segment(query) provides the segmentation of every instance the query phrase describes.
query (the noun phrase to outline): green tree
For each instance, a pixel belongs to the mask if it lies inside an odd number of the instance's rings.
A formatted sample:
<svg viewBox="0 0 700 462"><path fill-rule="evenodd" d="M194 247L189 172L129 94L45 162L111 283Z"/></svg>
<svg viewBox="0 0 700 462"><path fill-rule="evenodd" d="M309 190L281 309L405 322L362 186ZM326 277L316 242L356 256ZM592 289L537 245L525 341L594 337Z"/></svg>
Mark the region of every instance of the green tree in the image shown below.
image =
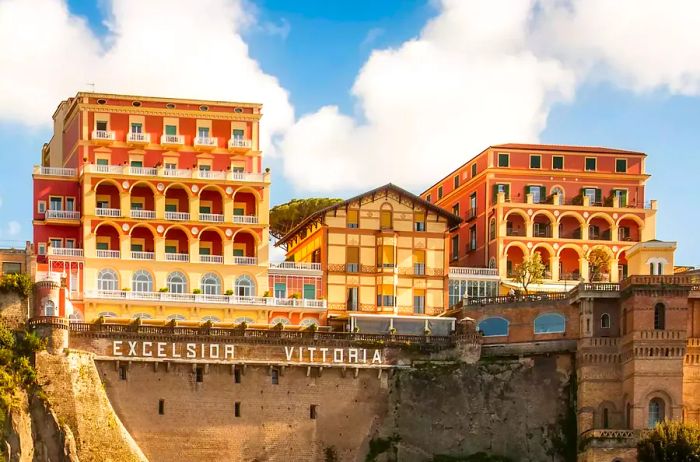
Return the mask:
<svg viewBox="0 0 700 462"><path fill-rule="evenodd" d="M533 252L530 256L524 259L523 262L516 266L514 270L514 281L521 284L526 294L528 294L528 286L533 283L537 284L542 282L544 278L546 269L539 252Z"/></svg>
<svg viewBox="0 0 700 462"><path fill-rule="evenodd" d="M5 274L0 277L0 292L5 293L14 292L26 299L32 293L33 285L31 278L28 274L12 273Z"/></svg>
<svg viewBox="0 0 700 462"><path fill-rule="evenodd" d="M589 272L589 277L590 281L598 281L602 279L603 275L609 272L610 262L610 255L603 249L598 247L593 249L588 256Z"/></svg>
<svg viewBox="0 0 700 462"><path fill-rule="evenodd" d="M272 208L269 215L270 223L270 234L277 239L281 238L307 217L320 210L343 201L342 199L330 198L309 198L307 199L293 199L286 203L278 205Z"/></svg>
<svg viewBox="0 0 700 462"><path fill-rule="evenodd" d="M689 424L676 421L665 421L658 424L652 431L638 442L638 462L700 462L700 427L696 424Z"/></svg>

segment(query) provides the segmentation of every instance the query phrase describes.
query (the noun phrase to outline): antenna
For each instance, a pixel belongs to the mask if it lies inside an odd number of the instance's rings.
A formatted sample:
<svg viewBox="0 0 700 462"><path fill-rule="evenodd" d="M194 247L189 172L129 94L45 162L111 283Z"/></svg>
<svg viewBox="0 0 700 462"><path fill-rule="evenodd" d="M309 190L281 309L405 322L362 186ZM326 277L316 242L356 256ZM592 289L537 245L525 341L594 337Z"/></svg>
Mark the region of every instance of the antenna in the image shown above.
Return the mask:
<svg viewBox="0 0 700 462"><path fill-rule="evenodd" d="M92 91L90 92L94 93L95 91L95 83L87 83L85 84L91 87L92 87Z"/></svg>

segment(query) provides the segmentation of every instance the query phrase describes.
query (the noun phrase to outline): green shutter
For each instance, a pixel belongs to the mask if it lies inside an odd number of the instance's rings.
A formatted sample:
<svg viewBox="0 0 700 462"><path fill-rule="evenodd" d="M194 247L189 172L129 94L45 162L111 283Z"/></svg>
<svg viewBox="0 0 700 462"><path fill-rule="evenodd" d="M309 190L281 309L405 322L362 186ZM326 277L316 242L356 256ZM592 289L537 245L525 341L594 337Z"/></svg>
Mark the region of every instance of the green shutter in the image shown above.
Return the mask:
<svg viewBox="0 0 700 462"><path fill-rule="evenodd" d="M493 186L492 203L496 203L497 202L498 186L499 185L495 184Z"/></svg>
<svg viewBox="0 0 700 462"><path fill-rule="evenodd" d="M313 284L304 284L303 289L303 298L306 299L310 299L312 300L316 298L315 293L315 285Z"/></svg>
<svg viewBox="0 0 700 462"><path fill-rule="evenodd" d="M166 125L165 128L165 134L168 135L177 135L177 127L174 125Z"/></svg>
<svg viewBox="0 0 700 462"><path fill-rule="evenodd" d="M620 193L621 193L619 202L619 206L622 207L626 207L627 205L627 190L621 190Z"/></svg>
<svg viewBox="0 0 700 462"><path fill-rule="evenodd" d="M510 185L504 185L506 200L509 200L510 196L510 189L509 191Z"/></svg>
<svg viewBox="0 0 700 462"><path fill-rule="evenodd" d="M602 203L602 193L601 189L597 188L595 190L595 202L598 203Z"/></svg>
<svg viewBox="0 0 700 462"><path fill-rule="evenodd" d="M542 202L546 202L547 193L546 192L546 187L544 186L540 186L540 197Z"/></svg>

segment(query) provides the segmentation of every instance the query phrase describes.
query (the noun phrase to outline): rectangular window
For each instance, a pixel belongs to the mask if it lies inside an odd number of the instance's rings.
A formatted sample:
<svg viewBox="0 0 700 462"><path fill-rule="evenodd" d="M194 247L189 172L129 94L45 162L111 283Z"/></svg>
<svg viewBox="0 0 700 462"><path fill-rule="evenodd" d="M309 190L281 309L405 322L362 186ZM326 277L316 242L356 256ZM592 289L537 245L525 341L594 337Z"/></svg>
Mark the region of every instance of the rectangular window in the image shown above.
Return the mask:
<svg viewBox="0 0 700 462"><path fill-rule="evenodd" d="M359 211L357 210L348 210L347 215L347 220L346 218L348 228L358 228L359 222Z"/></svg>
<svg viewBox="0 0 700 462"><path fill-rule="evenodd" d="M107 131L108 129L108 125L107 121L101 120L97 120L95 123L95 129L98 131Z"/></svg>
<svg viewBox="0 0 700 462"><path fill-rule="evenodd" d="M241 415L241 403L239 402L235 402L234 405L234 416L236 417L240 417Z"/></svg>
<svg viewBox="0 0 700 462"><path fill-rule="evenodd" d="M143 133L143 128L141 123L131 123L131 133L139 133L137 134Z"/></svg>
<svg viewBox="0 0 700 462"><path fill-rule="evenodd" d="M69 211L74 211L75 209L75 198L71 197L67 197L66 200L66 210Z"/></svg>
<svg viewBox="0 0 700 462"><path fill-rule="evenodd" d="M275 282L274 285L274 296L277 298L286 298L286 284L283 282Z"/></svg>
<svg viewBox="0 0 700 462"><path fill-rule="evenodd" d="M459 175L455 175L453 179L453 183L454 189L456 189L458 188L460 184L460 180Z"/></svg>
<svg viewBox="0 0 700 462"><path fill-rule="evenodd" d="M616 173L626 173L627 171L627 160L625 159L616 159Z"/></svg>
<svg viewBox="0 0 700 462"><path fill-rule="evenodd" d="M393 285L384 284L377 287L377 306L390 307L394 307L395 305L394 289Z"/></svg>
<svg viewBox="0 0 700 462"><path fill-rule="evenodd" d="M470 198L469 207L472 211L476 211L477 207L477 193L475 192L470 195Z"/></svg>
<svg viewBox="0 0 700 462"><path fill-rule="evenodd" d="M38 243L38 254L41 255L45 255L46 253L46 244L42 242L40 243Z"/></svg>
<svg viewBox="0 0 700 462"><path fill-rule="evenodd" d="M211 166L206 164L199 164L198 169L200 171L211 171Z"/></svg>
<svg viewBox="0 0 700 462"><path fill-rule="evenodd" d="M178 253L177 252L177 247L173 245L166 245L165 248L165 253L170 254Z"/></svg>
<svg viewBox="0 0 700 462"><path fill-rule="evenodd" d="M419 289L415 289L413 295L413 302L414 314L425 314L425 290Z"/></svg>
<svg viewBox="0 0 700 462"><path fill-rule="evenodd" d="M498 167L509 167L509 154L507 153L499 153L498 156Z"/></svg>
<svg viewBox="0 0 700 462"><path fill-rule="evenodd" d="M530 185L526 187L526 194L531 194L533 203L541 203L543 198L541 193L542 192L542 188L543 187Z"/></svg>
<svg viewBox="0 0 700 462"><path fill-rule="evenodd" d="M271 383L274 385L278 385L279 383L279 370L275 368L271 369Z"/></svg>
<svg viewBox="0 0 700 462"><path fill-rule="evenodd" d="M437 192L437 194L438 200L442 199L443 195L443 187L441 186L439 186Z"/></svg>
<svg viewBox="0 0 700 462"><path fill-rule="evenodd" d="M120 365L119 368L119 378L124 381L127 380L127 366L123 365Z"/></svg>
<svg viewBox="0 0 700 462"><path fill-rule="evenodd" d="M37 204L37 209L38 213L45 213L46 209L46 201L38 201Z"/></svg>
<svg viewBox="0 0 700 462"><path fill-rule="evenodd" d="M211 249L209 248L204 247L200 247L199 251L199 255L211 255Z"/></svg>
<svg viewBox="0 0 700 462"><path fill-rule="evenodd" d="M134 252L142 252L144 251L144 247L143 244L139 244L133 243L131 245L131 251Z"/></svg>
<svg viewBox="0 0 700 462"><path fill-rule="evenodd" d="M239 367L235 367L234 372L234 383L239 384L241 383L241 370Z"/></svg>
<svg viewBox="0 0 700 462"><path fill-rule="evenodd" d="M621 190L617 189L619 190L613 190L613 195L617 198L618 202L618 207L626 207L627 205L627 190Z"/></svg>
<svg viewBox="0 0 700 462"><path fill-rule="evenodd" d="M171 203L169 204L165 204L165 211L168 212L176 212L178 211L178 207L176 203Z"/></svg>
<svg viewBox="0 0 700 462"><path fill-rule="evenodd" d="M105 158L100 158L96 159L96 165L100 165L104 166L109 165L109 160Z"/></svg>
<svg viewBox="0 0 700 462"><path fill-rule="evenodd" d="M177 168L177 164L175 163L166 162L165 164L164 162L164 168L167 170L176 170Z"/></svg>
<svg viewBox="0 0 700 462"><path fill-rule="evenodd" d="M477 164L475 163L476 164L472 164L471 169L471 174L472 178L476 176L477 174Z"/></svg>
<svg viewBox="0 0 700 462"><path fill-rule="evenodd" d="M195 372L196 377L196 381L197 383L201 383L203 382L204 372L204 368L201 366L197 366Z"/></svg>
<svg viewBox="0 0 700 462"><path fill-rule="evenodd" d="M233 214L235 216L243 216L247 213L245 213L245 209L240 207L234 207Z"/></svg>
<svg viewBox="0 0 700 462"><path fill-rule="evenodd" d="M233 252L233 256L236 257L241 257L245 256L245 252L244 249L240 248L234 248Z"/></svg>
<svg viewBox="0 0 700 462"><path fill-rule="evenodd" d="M235 140L243 140L244 136L244 130L240 129L233 129L232 132L232 138Z"/></svg>
<svg viewBox="0 0 700 462"><path fill-rule="evenodd" d="M589 157L585 158L585 170L588 171L596 171L597 162L596 158L587 158Z"/></svg>
<svg viewBox="0 0 700 462"><path fill-rule="evenodd" d="M357 311L358 307L358 287L349 287L347 290L346 309L349 311Z"/></svg>
<svg viewBox="0 0 700 462"><path fill-rule="evenodd" d="M382 230L392 229L392 211L388 210L383 210L381 211L380 212L380 226Z"/></svg>
<svg viewBox="0 0 700 462"><path fill-rule="evenodd" d="M553 156L552 159L552 169L555 170L563 170L564 166L564 157L562 156Z"/></svg>
<svg viewBox="0 0 700 462"><path fill-rule="evenodd" d="M315 420L317 417L317 408L318 406L314 404L311 404L310 407L310 419Z"/></svg>
<svg viewBox="0 0 700 462"><path fill-rule="evenodd" d="M426 201L429 203L431 203L431 194L428 194L426 197Z"/></svg>
<svg viewBox="0 0 700 462"><path fill-rule="evenodd" d="M530 158L530 168L535 169L540 169L541 167L541 155L531 155Z"/></svg>
<svg viewBox="0 0 700 462"><path fill-rule="evenodd" d="M208 138L209 136L209 127L198 127L198 136L202 138Z"/></svg>
<svg viewBox="0 0 700 462"><path fill-rule="evenodd" d="M454 204L452 208L452 213L457 216L460 216L460 210L459 203L455 204Z"/></svg>
<svg viewBox="0 0 700 462"><path fill-rule="evenodd" d="M477 236L476 225L475 225L470 228L470 240L469 249L472 251L476 250L477 246Z"/></svg>
<svg viewBox="0 0 700 462"><path fill-rule="evenodd" d="M451 245L452 243L451 250L451 259L454 260L458 259L459 255L459 237L460 236L456 235L451 238Z"/></svg>
<svg viewBox="0 0 700 462"><path fill-rule="evenodd" d="M426 216L424 212L415 212L414 215L414 230L418 232L422 232L426 231Z"/></svg>
<svg viewBox="0 0 700 462"><path fill-rule="evenodd" d="M425 275L425 251L421 250L413 250L413 257L414 275Z"/></svg>
<svg viewBox="0 0 700 462"><path fill-rule="evenodd" d="M159 415L164 415L164 411L165 401L162 399L160 399L158 405L158 411Z"/></svg>
<svg viewBox="0 0 700 462"><path fill-rule="evenodd" d="M359 272L359 247L346 247L346 272Z"/></svg>
<svg viewBox="0 0 700 462"><path fill-rule="evenodd" d="M5 274L17 274L21 273L21 263L15 262L3 262L2 267L2 273Z"/></svg>
<svg viewBox="0 0 700 462"><path fill-rule="evenodd" d="M303 287L303 298L308 300L312 300L316 299L316 288L315 284L304 284Z"/></svg>
<svg viewBox="0 0 700 462"><path fill-rule="evenodd" d="M583 188L583 195L589 198L591 205L600 205L602 201L602 193L600 189L596 188Z"/></svg>
<svg viewBox="0 0 700 462"><path fill-rule="evenodd" d="M131 202L131 206L130 204L131 210L144 210L144 204L141 202Z"/></svg>
<svg viewBox="0 0 700 462"><path fill-rule="evenodd" d="M504 193L505 199L505 201L509 201L509 186L511 185L505 184L494 184L493 187L493 197L492 199L494 203L496 203L498 195L498 193Z"/></svg>
<svg viewBox="0 0 700 462"><path fill-rule="evenodd" d="M211 206L204 206L200 205L199 209L199 213L204 214L211 214Z"/></svg>
<svg viewBox="0 0 700 462"><path fill-rule="evenodd" d="M50 197L49 202L49 209L52 210L62 210L63 208L63 198L61 197Z"/></svg>
<svg viewBox="0 0 700 462"><path fill-rule="evenodd" d="M173 136L177 135L177 126L175 125L165 125L165 134L168 135Z"/></svg>
<svg viewBox="0 0 700 462"><path fill-rule="evenodd" d="M62 239L58 238L52 238L49 240L50 242L51 247L56 248L61 248L62 246Z"/></svg>
<svg viewBox="0 0 700 462"><path fill-rule="evenodd" d="M139 160L131 160L130 162L130 166L139 168L143 167L143 161Z"/></svg>
<svg viewBox="0 0 700 462"><path fill-rule="evenodd" d="M109 244L106 242L97 242L96 245L96 249L99 250L110 250L109 248Z"/></svg>
<svg viewBox="0 0 700 462"><path fill-rule="evenodd" d="M65 246L65 248L69 248L71 249L75 248L75 239L66 239L64 244Z"/></svg>

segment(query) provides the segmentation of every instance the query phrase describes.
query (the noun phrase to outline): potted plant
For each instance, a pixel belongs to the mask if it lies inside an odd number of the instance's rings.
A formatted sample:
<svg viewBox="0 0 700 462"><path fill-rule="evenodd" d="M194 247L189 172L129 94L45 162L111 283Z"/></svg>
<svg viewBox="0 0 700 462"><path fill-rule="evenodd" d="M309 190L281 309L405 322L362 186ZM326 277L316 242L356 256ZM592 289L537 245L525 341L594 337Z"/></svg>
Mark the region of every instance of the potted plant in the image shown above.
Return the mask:
<svg viewBox="0 0 700 462"><path fill-rule="evenodd" d="M122 291L125 292L130 292L131 290L131 288L129 287L126 287L122 288Z"/></svg>
<svg viewBox="0 0 700 462"><path fill-rule="evenodd" d="M234 293L235 292L231 289L227 289L225 292L225 295L228 296L232 296Z"/></svg>
<svg viewBox="0 0 700 462"><path fill-rule="evenodd" d="M284 324L281 322L279 322L273 326L274 331L275 330L282 331L284 328Z"/></svg>
<svg viewBox="0 0 700 462"><path fill-rule="evenodd" d="M268 298L272 296L270 291L268 290L266 290L263 295L263 297Z"/></svg>
<svg viewBox="0 0 700 462"><path fill-rule="evenodd" d="M394 327L391 327L389 330L389 334L391 335L395 335L397 331Z"/></svg>
<svg viewBox="0 0 700 462"><path fill-rule="evenodd" d="M198 295L202 293L201 289L200 288L197 288L193 289L192 293L196 295Z"/></svg>
<svg viewBox="0 0 700 462"><path fill-rule="evenodd" d="M165 293L169 292L169 288L167 287L161 287L159 290L160 293Z"/></svg>
<svg viewBox="0 0 700 462"><path fill-rule="evenodd" d="M246 322L244 321L243 321L239 324L238 324L237 328L244 331L246 330L248 326Z"/></svg>
<svg viewBox="0 0 700 462"><path fill-rule="evenodd" d="M290 298L293 299L299 299L301 298L299 293L294 293L290 295Z"/></svg>
<svg viewBox="0 0 700 462"><path fill-rule="evenodd" d="M432 332L429 328L426 328L424 331L424 335L426 336L430 336Z"/></svg>
<svg viewBox="0 0 700 462"><path fill-rule="evenodd" d="M360 332L360 328L357 326L356 325L353 329L353 333L358 333Z"/></svg>

